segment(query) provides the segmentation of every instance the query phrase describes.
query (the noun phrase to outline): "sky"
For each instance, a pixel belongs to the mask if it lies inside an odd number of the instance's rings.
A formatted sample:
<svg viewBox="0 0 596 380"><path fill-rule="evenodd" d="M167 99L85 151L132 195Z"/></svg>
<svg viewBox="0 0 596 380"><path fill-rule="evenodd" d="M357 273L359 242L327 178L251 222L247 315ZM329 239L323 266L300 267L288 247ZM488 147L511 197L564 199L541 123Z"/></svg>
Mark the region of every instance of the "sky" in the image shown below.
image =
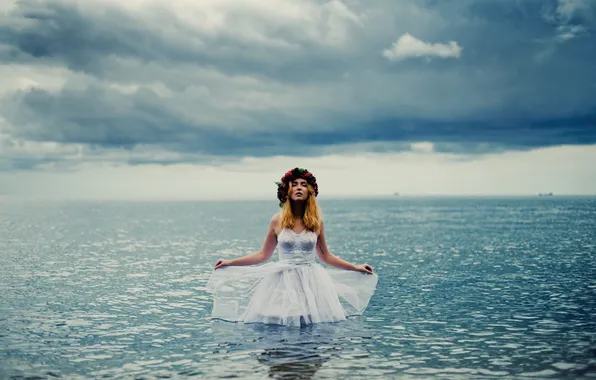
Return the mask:
<svg viewBox="0 0 596 380"><path fill-rule="evenodd" d="M0 0L0 197L80 199L275 199L277 181L289 168L306 167L318 178L320 197L415 195L534 195L541 192L575 195L596 193L596 0L375 0L253 0L125 0Z"/></svg>

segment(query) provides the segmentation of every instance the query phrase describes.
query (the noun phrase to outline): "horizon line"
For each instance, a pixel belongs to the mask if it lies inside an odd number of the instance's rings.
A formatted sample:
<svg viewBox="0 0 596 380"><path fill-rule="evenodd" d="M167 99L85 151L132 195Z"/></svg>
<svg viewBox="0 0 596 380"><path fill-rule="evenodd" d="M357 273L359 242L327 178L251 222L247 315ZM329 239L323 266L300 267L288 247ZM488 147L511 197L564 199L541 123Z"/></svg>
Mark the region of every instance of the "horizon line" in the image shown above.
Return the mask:
<svg viewBox="0 0 596 380"><path fill-rule="evenodd" d="M410 198L478 198L546 198L581 197L596 197L596 192L594 193L552 193L552 196L547 193L510 193L506 194L490 193L479 193L475 194L457 193L447 194L419 193L392 195L394 194L355 194L351 195L331 194L316 197L320 201L349 200L365 200L369 199L386 200L396 200ZM131 197L108 197L86 196L77 197L41 196L23 196L4 194L0 194L0 201L59 201L63 202L72 201L97 201L130 202L221 202L230 201L234 202L245 201L257 201L261 202L265 201L278 202L277 198L271 197L263 197L257 196L240 198L238 197L211 197L207 196L197 197L145 197L141 196L133 198Z"/></svg>

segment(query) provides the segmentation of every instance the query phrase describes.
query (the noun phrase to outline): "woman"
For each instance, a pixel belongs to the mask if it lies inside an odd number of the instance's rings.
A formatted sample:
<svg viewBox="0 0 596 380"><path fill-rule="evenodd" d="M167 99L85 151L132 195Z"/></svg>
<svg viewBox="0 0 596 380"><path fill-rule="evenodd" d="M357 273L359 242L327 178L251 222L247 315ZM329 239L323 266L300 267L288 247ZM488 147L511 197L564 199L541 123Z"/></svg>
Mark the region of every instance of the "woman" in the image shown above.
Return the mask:
<svg viewBox="0 0 596 380"><path fill-rule="evenodd" d="M272 217L263 246L260 250L246 256L230 260L218 259L207 286L214 294L213 317L236 322L294 325L341 321L351 314L362 314L376 288L378 277L368 264L354 265L330 253L326 244L324 226L316 199L318 187L315 177L306 169L294 168L286 173L278 183L277 194L282 211ZM279 261L258 266L252 266L269 260L279 243ZM315 261L315 251L321 261L342 270L327 270Z"/></svg>

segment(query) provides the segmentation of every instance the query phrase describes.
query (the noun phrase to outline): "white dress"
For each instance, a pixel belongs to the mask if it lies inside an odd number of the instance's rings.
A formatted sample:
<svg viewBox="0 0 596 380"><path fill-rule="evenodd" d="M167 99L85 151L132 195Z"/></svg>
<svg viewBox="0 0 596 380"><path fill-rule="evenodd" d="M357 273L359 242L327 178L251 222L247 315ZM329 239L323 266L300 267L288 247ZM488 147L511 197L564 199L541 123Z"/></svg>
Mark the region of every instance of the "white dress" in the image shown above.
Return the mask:
<svg viewBox="0 0 596 380"><path fill-rule="evenodd" d="M324 322L336 322L344 320L351 315L362 315L376 289L378 276L355 271L326 269L315 261L317 236L314 232L305 230L300 235L289 229L283 229L278 237L278 245L279 261L256 266L229 266L212 271L207 287L213 294L213 304L212 317L235 322L272 324L296 326Z"/></svg>

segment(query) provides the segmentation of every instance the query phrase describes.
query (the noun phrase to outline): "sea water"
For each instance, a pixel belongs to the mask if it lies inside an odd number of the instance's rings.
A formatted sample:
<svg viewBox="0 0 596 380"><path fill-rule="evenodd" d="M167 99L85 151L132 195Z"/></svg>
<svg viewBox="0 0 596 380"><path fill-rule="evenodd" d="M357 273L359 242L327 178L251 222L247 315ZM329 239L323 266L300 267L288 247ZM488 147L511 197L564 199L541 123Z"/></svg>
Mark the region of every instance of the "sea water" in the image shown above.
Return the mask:
<svg viewBox="0 0 596 380"><path fill-rule="evenodd" d="M0 203L0 378L139 378L222 377L259 378L273 377L306 378L507 378L596 377L596 197L556 197L514 198L427 198L395 197L391 199L347 200L320 200L326 223L327 241L331 252L349 261L371 264L380 277L377 291L364 315L343 322L295 328L237 324L210 320L211 297L204 287L216 259L245 256L261 247L271 216L280 209L274 201L164 202L60 202L25 201Z"/></svg>

